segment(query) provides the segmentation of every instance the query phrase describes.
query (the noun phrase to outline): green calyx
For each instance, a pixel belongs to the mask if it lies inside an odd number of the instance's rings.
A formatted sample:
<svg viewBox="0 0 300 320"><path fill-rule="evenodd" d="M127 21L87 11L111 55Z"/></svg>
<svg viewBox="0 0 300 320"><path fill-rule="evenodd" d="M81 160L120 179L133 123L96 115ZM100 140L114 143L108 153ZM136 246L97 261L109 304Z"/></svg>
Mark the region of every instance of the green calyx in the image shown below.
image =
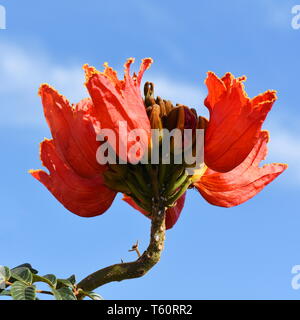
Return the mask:
<svg viewBox="0 0 300 320"><path fill-rule="evenodd" d="M168 164L148 165L145 164L127 165L122 164L109 166L109 169L104 174L105 183L109 188L118 192L121 192L130 197L135 201L138 206L151 214L153 206L158 206L161 208L165 208L174 206L176 202L184 193L191 183L191 176L188 176L185 172L185 167L181 165Z"/></svg>

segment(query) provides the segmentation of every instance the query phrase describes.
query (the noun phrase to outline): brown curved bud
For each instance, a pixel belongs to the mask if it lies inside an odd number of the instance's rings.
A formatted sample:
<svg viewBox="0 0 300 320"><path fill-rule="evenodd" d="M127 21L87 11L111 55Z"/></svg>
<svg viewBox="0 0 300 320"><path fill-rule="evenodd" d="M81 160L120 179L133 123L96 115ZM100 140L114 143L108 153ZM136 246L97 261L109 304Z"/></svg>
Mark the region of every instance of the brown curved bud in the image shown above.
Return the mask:
<svg viewBox="0 0 300 320"><path fill-rule="evenodd" d="M208 121L205 117L199 116L197 120L197 129L206 129L207 125L208 125Z"/></svg>
<svg viewBox="0 0 300 320"><path fill-rule="evenodd" d="M168 115L166 121L166 128L171 131L172 130L176 128L177 128L179 112L180 110L178 109L181 109L177 106L178 107L174 107Z"/></svg>
<svg viewBox="0 0 300 320"><path fill-rule="evenodd" d="M169 100L165 101L167 100L164 100L166 112L167 115L170 113L173 108L173 105L171 101Z"/></svg>
<svg viewBox="0 0 300 320"><path fill-rule="evenodd" d="M163 127L162 122L160 116L160 111L161 113L160 106L156 104L155 103L152 107L151 113L150 116L150 124L152 129L160 129L160 131Z"/></svg>
<svg viewBox="0 0 300 320"><path fill-rule="evenodd" d="M185 106L184 107L185 117L184 128L187 129L196 129L197 122L197 118L194 113L195 109L191 109Z"/></svg>
<svg viewBox="0 0 300 320"><path fill-rule="evenodd" d="M154 84L150 82L146 82L144 86L144 90L145 102L146 107L148 107L154 105L156 103L154 97Z"/></svg>
<svg viewBox="0 0 300 320"><path fill-rule="evenodd" d="M167 115L166 110L165 104L163 99L162 98L158 96L156 99L156 103L160 106L160 116L163 117Z"/></svg>
<svg viewBox="0 0 300 320"><path fill-rule="evenodd" d="M195 129L197 124L197 119L195 116L194 112L189 108L183 105L176 105L178 106L174 107L168 115L166 123L167 129L170 130L177 128L181 130L186 129Z"/></svg>
<svg viewBox="0 0 300 320"><path fill-rule="evenodd" d="M152 111L152 106L150 106L146 108L146 112L149 119Z"/></svg>
<svg viewBox="0 0 300 320"><path fill-rule="evenodd" d="M190 109L194 114L197 119L198 117L196 109L192 108Z"/></svg>

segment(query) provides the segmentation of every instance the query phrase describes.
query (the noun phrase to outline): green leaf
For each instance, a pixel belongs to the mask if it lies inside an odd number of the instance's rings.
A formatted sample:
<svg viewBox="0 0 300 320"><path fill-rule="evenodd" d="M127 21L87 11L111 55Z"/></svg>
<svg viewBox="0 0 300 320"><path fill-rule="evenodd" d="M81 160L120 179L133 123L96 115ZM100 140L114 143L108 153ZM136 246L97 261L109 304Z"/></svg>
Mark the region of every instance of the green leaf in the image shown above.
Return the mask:
<svg viewBox="0 0 300 320"><path fill-rule="evenodd" d="M5 266L0 266L0 289L4 289L6 286L6 281L8 281L11 276L11 273L9 268Z"/></svg>
<svg viewBox="0 0 300 320"><path fill-rule="evenodd" d="M72 288L74 287L72 283L69 280L65 279L57 279L57 289L64 287L68 287Z"/></svg>
<svg viewBox="0 0 300 320"><path fill-rule="evenodd" d="M0 296L11 296L11 294L10 290L3 290L0 292Z"/></svg>
<svg viewBox="0 0 300 320"><path fill-rule="evenodd" d="M0 266L0 279L5 279L3 280L8 281L11 276L11 273L9 268L5 266Z"/></svg>
<svg viewBox="0 0 300 320"><path fill-rule="evenodd" d="M33 274L37 274L38 272L36 269L32 268L31 264L27 263L23 263L25 264L22 264L18 266L13 268L12 270L22 267L25 267L29 269Z"/></svg>
<svg viewBox="0 0 300 320"><path fill-rule="evenodd" d="M68 278L66 279L71 282L72 285L75 285L76 281L75 275L74 274L72 275Z"/></svg>
<svg viewBox="0 0 300 320"><path fill-rule="evenodd" d="M50 287L55 288L57 283L57 279L56 279L55 275L49 274L50 275L40 276L36 274L33 274L33 282L42 282L47 283Z"/></svg>
<svg viewBox="0 0 300 320"><path fill-rule="evenodd" d="M100 295L94 292L84 292L83 290L83 294L87 296L93 300L104 300L104 298Z"/></svg>
<svg viewBox="0 0 300 320"><path fill-rule="evenodd" d="M26 267L20 267L11 270L11 277L26 284L31 285L33 280L33 277L31 271Z"/></svg>
<svg viewBox="0 0 300 320"><path fill-rule="evenodd" d="M66 287L68 287L73 288L76 282L75 274L69 277L70 278L64 279L57 279L57 288Z"/></svg>
<svg viewBox="0 0 300 320"><path fill-rule="evenodd" d="M64 287L61 288L56 290L57 289L52 289L52 291L57 301L58 300L77 300L77 299L73 292L70 288Z"/></svg>
<svg viewBox="0 0 300 320"><path fill-rule="evenodd" d="M93 299L94 300L104 300L104 298L100 295L94 292L90 292L89 295L89 297Z"/></svg>
<svg viewBox="0 0 300 320"><path fill-rule="evenodd" d="M51 286L55 288L57 283L57 279L55 275L51 274L47 274L42 277L43 278L44 278L48 280L49 282L50 280Z"/></svg>
<svg viewBox="0 0 300 320"><path fill-rule="evenodd" d="M36 287L32 285L28 285L20 281L17 281L12 284L10 292L11 292L11 295L14 300L35 300L36 296Z"/></svg>

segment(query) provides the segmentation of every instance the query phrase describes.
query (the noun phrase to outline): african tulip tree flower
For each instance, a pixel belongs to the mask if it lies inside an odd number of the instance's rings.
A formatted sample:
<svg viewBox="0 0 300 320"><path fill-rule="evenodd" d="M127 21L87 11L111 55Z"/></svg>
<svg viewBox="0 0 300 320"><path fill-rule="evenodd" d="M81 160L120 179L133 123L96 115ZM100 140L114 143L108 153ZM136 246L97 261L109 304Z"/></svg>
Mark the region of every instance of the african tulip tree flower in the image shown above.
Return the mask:
<svg viewBox="0 0 300 320"><path fill-rule="evenodd" d="M245 78L234 78L229 72L221 79L209 72L206 81L208 93L205 103L210 113L210 120L197 115L196 110L180 104L176 105L159 97L154 98L154 84L146 83L144 89L145 99L141 97L140 86L144 71L151 65L152 59L143 59L138 75L130 75L129 68L134 59L128 59L125 65L125 75L123 80L119 80L115 71L106 64L104 72L99 72L95 68L85 65L86 79L86 86L91 97L83 100L76 105L72 105L54 89L47 85L42 85L39 92L42 99L45 115L52 134L52 140L42 141L40 151L42 163L50 171L32 170L31 174L46 186L51 193L70 211L81 216L90 217L102 214L109 208L118 192L125 194L123 200L150 218L166 209L166 229L170 228L176 223L184 206L185 196L188 189L195 187L209 203L223 207L229 207L241 204L254 196L286 169L286 164L269 164L259 167L260 162L266 158L269 135L266 131L261 131L262 124L276 99L275 91L269 91L253 99L248 98L244 90L242 82ZM176 153L184 152L172 141L169 156L171 160L168 164L163 163L161 154L158 163L143 163L141 160L144 155L151 158L148 153L154 146L151 140L152 129L158 130L161 134L158 141L160 147L166 130L177 129L181 131L188 129L192 132L191 138L183 143L183 148L189 148L194 152L199 143L196 137L196 130L204 130L204 162L200 167L183 161L180 165L175 160ZM118 137L117 144L112 146L119 161L115 163L100 164L96 159L97 149L105 143L98 141L97 136L103 128L111 129ZM124 163L127 157L126 152L134 145L135 141L129 141L128 135L134 129L143 129L144 134L139 137L140 150L133 155L138 159L137 163ZM126 121L128 133L121 135L119 123ZM193 167L193 171L186 170Z"/></svg>
<svg viewBox="0 0 300 320"><path fill-rule="evenodd" d="M269 139L269 135L267 131L261 131L257 142L246 159L239 165L229 172L224 173L220 173L208 168L198 181L194 183L194 185L205 199L211 204L223 207L230 207L238 205L246 201L254 196L279 175L286 168L286 164L269 164L259 167L260 162L265 159L267 152L267 143Z"/></svg>
<svg viewBox="0 0 300 320"><path fill-rule="evenodd" d="M141 124L145 133L140 136L140 143L143 149L147 149L150 138L150 123L146 113L140 90L140 85L144 71L152 64L152 59L149 58L143 59L138 75L130 76L130 65L134 62L134 58L129 58L125 64L125 71L124 80L119 80L115 71L106 64L103 74L94 68L87 65L83 67L86 73L86 86L94 103L93 113L95 117L100 123L102 127L112 129L118 138L121 134L119 131L119 121L126 121L128 132L140 128ZM127 160L128 151L135 142L124 139L117 139L115 149L116 153L124 160ZM118 152L121 150L123 151L123 155ZM143 156L140 152L139 159Z"/></svg>
<svg viewBox="0 0 300 320"><path fill-rule="evenodd" d="M212 169L221 172L228 172L243 162L260 138L262 124L276 99L276 95L275 91L268 91L252 99L248 97L244 89L243 83L247 77L234 78L232 74L228 73L221 79L217 77L214 73L209 72L205 82L208 88L208 95L204 102L210 113L210 120L206 129L205 138L205 163Z"/></svg>
<svg viewBox="0 0 300 320"><path fill-rule="evenodd" d="M69 210L81 216L89 217L101 214L107 210L115 197L116 193L105 186L102 173L106 170L106 166L100 166L97 162L95 156L99 144L96 140L96 134L90 116L93 105L90 99L86 99L82 101L75 106L71 106L67 100L48 85L42 85L39 91L43 103L45 116L51 131L53 139L51 140L45 139L40 146L40 154L43 165L49 170L49 174L41 170L30 171L32 175L46 186L51 193Z"/></svg>

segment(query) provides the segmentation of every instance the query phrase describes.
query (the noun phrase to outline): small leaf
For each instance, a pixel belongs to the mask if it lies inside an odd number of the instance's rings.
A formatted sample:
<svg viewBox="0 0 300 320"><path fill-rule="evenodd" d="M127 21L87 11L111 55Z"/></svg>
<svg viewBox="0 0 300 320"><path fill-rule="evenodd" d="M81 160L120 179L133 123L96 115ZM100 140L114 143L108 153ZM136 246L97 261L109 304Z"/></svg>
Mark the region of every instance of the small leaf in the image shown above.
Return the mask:
<svg viewBox="0 0 300 320"><path fill-rule="evenodd" d="M55 288L56 286L57 280L56 282L56 277L53 275L49 275L43 276L43 277L36 274L33 274L33 282L42 282L46 283L51 287ZM50 277L48 279L48 276L52 276Z"/></svg>
<svg viewBox="0 0 300 320"><path fill-rule="evenodd" d="M65 279L57 279L57 288L66 287L68 287L73 288L76 282L76 280L75 275L71 275L69 278Z"/></svg>
<svg viewBox="0 0 300 320"><path fill-rule="evenodd" d="M104 300L104 298L100 295L94 292L90 292L89 295L89 297L93 299L94 300Z"/></svg>
<svg viewBox="0 0 300 320"><path fill-rule="evenodd" d="M11 276L11 273L9 268L5 266L0 266L0 279L4 279L4 280L8 281Z"/></svg>
<svg viewBox="0 0 300 320"><path fill-rule="evenodd" d="M100 295L94 292L83 292L83 294L87 296L93 300L104 300L104 298Z"/></svg>
<svg viewBox="0 0 300 320"><path fill-rule="evenodd" d="M0 291L0 296L11 296L11 294L10 290L4 290Z"/></svg>
<svg viewBox="0 0 300 320"><path fill-rule="evenodd" d="M43 278L44 278L50 281L51 285L51 286L55 288L57 283L57 279L55 275L51 274L47 274L42 277Z"/></svg>
<svg viewBox="0 0 300 320"><path fill-rule="evenodd" d="M72 288L74 287L72 283L69 280L65 279L57 279L57 289L59 289L63 287L68 287Z"/></svg>
<svg viewBox="0 0 300 320"><path fill-rule="evenodd" d="M52 289L52 291L57 301L58 300L77 300L77 299L73 292L70 288L64 287L61 288L56 290L57 289Z"/></svg>
<svg viewBox="0 0 300 320"><path fill-rule="evenodd" d="M11 270L11 277L26 284L31 285L33 280L33 277L31 271L26 267L18 267L20 268L15 268Z"/></svg>
<svg viewBox="0 0 300 320"><path fill-rule="evenodd" d="M27 285L24 283L20 281L17 281L12 284L10 292L11 292L11 295L14 300L35 300L36 296L36 290L35 286L31 285Z"/></svg>
<svg viewBox="0 0 300 320"><path fill-rule="evenodd" d="M68 278L66 279L70 282L71 282L72 285L75 285L76 281L75 275L72 275Z"/></svg>
<svg viewBox="0 0 300 320"><path fill-rule="evenodd" d="M0 289L5 289L6 285L6 281L8 281L11 275L10 269L8 267L4 266L0 266Z"/></svg>
<svg viewBox="0 0 300 320"><path fill-rule="evenodd" d="M36 269L32 268L31 264L27 263L23 263L25 264L22 264L18 266L13 268L12 270L22 267L25 267L29 269L33 274L37 274L38 272Z"/></svg>

